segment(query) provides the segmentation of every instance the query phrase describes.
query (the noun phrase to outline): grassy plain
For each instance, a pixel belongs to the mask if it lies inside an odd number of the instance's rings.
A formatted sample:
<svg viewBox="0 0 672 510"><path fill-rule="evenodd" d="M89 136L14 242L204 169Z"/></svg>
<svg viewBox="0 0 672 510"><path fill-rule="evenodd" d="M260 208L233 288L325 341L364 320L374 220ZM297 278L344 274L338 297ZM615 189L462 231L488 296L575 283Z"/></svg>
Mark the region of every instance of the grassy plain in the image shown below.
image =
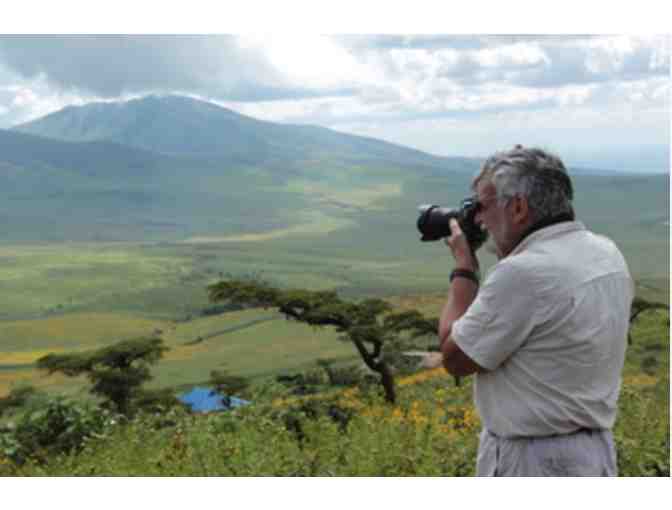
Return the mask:
<svg viewBox="0 0 672 510"><path fill-rule="evenodd" d="M467 193L470 175L418 178L387 170L387 180L371 180L363 170L348 169L343 175L276 182L265 172L252 175L259 189L243 207L249 216L224 218L199 231L174 229L171 239L136 242L3 242L0 251L0 395L23 380L74 392L81 382L43 377L28 366L43 353L93 348L158 330L173 349L157 367L154 385L180 385L204 381L211 369L224 367L233 373L255 377L299 369L322 357L352 357L352 347L336 341L331 331L307 329L279 318L268 320L269 311L234 312L214 317L200 316L208 306L206 287L222 277L253 275L281 287L335 289L347 297L383 296L402 308L418 308L428 315L436 315L442 306L452 259L443 243L420 243L415 226L418 203L456 205ZM624 253L643 297L669 303L669 198L666 176L621 178L578 176L576 180L576 214L592 230L612 237ZM225 189L234 177L212 176L208 184L218 198L200 197L213 209L219 202L228 212L242 208ZM224 329L235 328L246 322L254 323L188 347L182 344ZM168 216L153 217L153 221L167 225L180 223L175 216L192 202L186 201ZM485 269L496 261L485 253L481 261ZM206 223L205 209L196 209L197 214ZM274 196L270 210L264 203Z"/></svg>
<svg viewBox="0 0 672 510"><path fill-rule="evenodd" d="M252 309L183 321L172 321L146 318L126 313L74 313L40 319L0 322L0 336L3 340L3 350L0 354L0 396L9 393L12 387L25 384L68 394L81 394L86 381L82 378L64 378L57 375L48 376L31 366L38 358L52 352L79 352L97 348L128 338L154 334L159 334L170 349L153 371L154 379L149 387L173 387L193 385L207 381L211 370L224 369L238 375L255 378L308 368L319 358L330 358L338 360L353 360L357 356L350 345L338 340L338 335L331 329L315 329L303 324L287 320L276 312L260 309Z"/></svg>
<svg viewBox="0 0 672 510"><path fill-rule="evenodd" d="M8 245L0 246L0 287L2 312L0 318L4 319L84 308L97 301L149 290L174 283L191 272L192 260L176 254L159 254L143 251L140 247L124 243L56 243L52 244Z"/></svg>

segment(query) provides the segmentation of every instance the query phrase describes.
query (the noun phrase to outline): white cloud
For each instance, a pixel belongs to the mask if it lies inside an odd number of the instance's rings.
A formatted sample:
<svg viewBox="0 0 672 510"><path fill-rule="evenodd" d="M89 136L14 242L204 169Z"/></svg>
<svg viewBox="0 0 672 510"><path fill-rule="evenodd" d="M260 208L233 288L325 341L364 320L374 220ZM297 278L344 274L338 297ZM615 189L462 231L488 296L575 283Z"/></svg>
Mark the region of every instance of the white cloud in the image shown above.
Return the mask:
<svg viewBox="0 0 672 510"><path fill-rule="evenodd" d="M514 66L525 66L543 64L549 64L549 59L538 43L526 43L520 42L515 44L505 45L500 47L488 48L475 51L473 58L482 66L487 68L491 67Z"/></svg>
<svg viewBox="0 0 672 510"><path fill-rule="evenodd" d="M45 115L70 105L80 105L96 99L92 96L82 96L51 88L43 75L28 80L5 74L0 71L0 128L8 128L13 125L25 122Z"/></svg>
<svg viewBox="0 0 672 510"><path fill-rule="evenodd" d="M256 51L262 54L271 66L290 83L306 88L329 89L350 86L374 81L369 69L356 60L351 53L328 37L324 36L304 34L271 34L269 35L244 35L237 38L238 45L243 49Z"/></svg>
<svg viewBox="0 0 672 510"><path fill-rule="evenodd" d="M622 70L627 59L635 53L636 43L632 38L621 36L614 36L597 39L589 42L587 46L590 50L586 56L586 66L590 72L595 74L608 73L615 73Z"/></svg>
<svg viewBox="0 0 672 510"><path fill-rule="evenodd" d="M579 105L586 104L592 96L596 87L595 85L573 85L565 87L558 91L555 100L559 106Z"/></svg>

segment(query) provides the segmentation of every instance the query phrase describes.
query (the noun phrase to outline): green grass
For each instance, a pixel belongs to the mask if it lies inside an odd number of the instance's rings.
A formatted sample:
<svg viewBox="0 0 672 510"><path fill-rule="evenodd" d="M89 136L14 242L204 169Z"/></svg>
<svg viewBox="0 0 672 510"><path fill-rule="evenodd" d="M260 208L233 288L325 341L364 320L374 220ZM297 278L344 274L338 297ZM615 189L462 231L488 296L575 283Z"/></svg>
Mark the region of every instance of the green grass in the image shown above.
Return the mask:
<svg viewBox="0 0 672 510"><path fill-rule="evenodd" d="M3 345L3 353L0 353L0 360L4 363L11 361L11 353L27 353L47 350L51 348L63 350L80 350L114 342L126 338L150 334L156 329L168 328L169 322L150 319L133 314L82 312L31 320L0 321L0 335Z"/></svg>
<svg viewBox="0 0 672 510"><path fill-rule="evenodd" d="M97 301L108 299L117 295L149 290L170 285L191 272L192 262L190 258L168 253L161 255L145 251L138 247L127 244L85 243L0 246L0 304L3 318L64 310L79 309Z"/></svg>
<svg viewBox="0 0 672 510"><path fill-rule="evenodd" d="M632 342L628 349L624 373L626 377L644 374L665 373L669 374L670 350L669 325L669 312L661 310L650 310L641 314L635 321L631 330Z"/></svg>
<svg viewBox="0 0 672 510"><path fill-rule="evenodd" d="M84 378L68 379L58 375L49 376L29 366L38 358L52 352L72 352L95 349L126 339L156 333L160 335L170 350L153 369L154 379L148 387L171 387L202 383L209 378L210 370L221 369L253 379L309 368L320 358L333 358L341 360L353 360L358 357L352 345L338 340L338 335L330 328L318 329L293 321L288 321L279 313L261 309L250 309L180 322L150 319L128 314L77 313L37 320L0 323L0 338L5 339L0 357L0 396L9 393L12 387L21 384L31 384L54 393L82 394L87 383Z"/></svg>
<svg viewBox="0 0 672 510"><path fill-rule="evenodd" d="M665 474L669 477L670 469L670 344L669 312L657 310L644 312L635 322L631 331L633 340L628 349L624 371L623 386L619 403L619 413L614 433L619 454L619 469L622 475L636 476Z"/></svg>
<svg viewBox="0 0 672 510"><path fill-rule="evenodd" d="M211 370L224 369L234 374L252 378L256 378L298 370L314 364L318 358L357 359L353 345L337 340L338 335L331 329L317 329L297 322L285 320L280 314L262 310L248 310L243 312L235 312L178 325L164 337L167 345L173 348L156 367L154 371L156 379L151 385L156 387L193 384L207 380ZM234 329L194 344L192 340L226 329ZM246 327L236 329L237 325L250 325Z"/></svg>

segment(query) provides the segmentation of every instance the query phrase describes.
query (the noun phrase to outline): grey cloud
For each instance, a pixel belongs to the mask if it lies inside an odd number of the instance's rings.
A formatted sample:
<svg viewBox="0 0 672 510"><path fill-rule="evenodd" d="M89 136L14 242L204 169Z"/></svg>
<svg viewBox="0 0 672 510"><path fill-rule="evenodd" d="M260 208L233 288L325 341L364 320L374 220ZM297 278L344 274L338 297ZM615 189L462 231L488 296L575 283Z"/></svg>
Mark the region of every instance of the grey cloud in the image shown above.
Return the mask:
<svg viewBox="0 0 672 510"><path fill-rule="evenodd" d="M131 94L180 91L197 94L222 100L250 101L308 97L324 94L344 94L343 90L323 91L308 89L289 82L256 49L240 47L233 36L193 36L187 35L165 36L119 36L115 35L95 36L8 36L0 38L0 57L5 65L27 80L43 74L51 84L64 90L79 91L105 98Z"/></svg>
<svg viewBox="0 0 672 510"><path fill-rule="evenodd" d="M328 96L329 97L345 97L352 96L358 93L358 89L350 87L325 90L320 90L301 87L275 87L271 85L257 85L253 87L242 85L238 85L227 90L225 99L230 101L247 102L300 99L309 99ZM210 98L214 95L210 93Z"/></svg>
<svg viewBox="0 0 672 510"><path fill-rule="evenodd" d="M354 50L422 49L433 50L449 49L462 50L476 50L521 42L546 44L556 42L566 43L571 41L575 42L586 41L600 36L592 35L518 35L476 34L423 34L391 35L385 34L383 35L351 35L333 36L339 43Z"/></svg>
<svg viewBox="0 0 672 510"><path fill-rule="evenodd" d="M353 97L352 120L402 118L407 119L473 116L485 111L494 112L555 107L553 88L579 84L616 85L609 97L619 98L618 83L664 78L669 72L669 55L657 69L651 69L651 60L657 60L654 45L638 45L618 66L610 55L590 46L596 36L584 35L557 36L537 35L345 35L332 37L365 67L369 66L380 74L378 80L346 80L347 86L311 88L289 78L271 64L261 49L241 46L234 36L18 36L0 37L0 105L10 109L0 119L5 126L11 119L23 119L31 113L68 103L73 95L85 100L149 93L186 93L213 100L243 102L305 99L323 97ZM492 87L503 90L527 87L538 90L514 104L502 106L503 101L475 102L479 112L463 112L464 108L447 108L445 104L468 104L443 100L453 94L480 101ZM476 57L479 50L494 50L517 43L530 44L544 53L545 59L526 61L500 54L495 61L486 66ZM13 105L12 91L1 92L2 84L18 80L29 84L42 100L39 105ZM326 101L324 106L301 118L301 122L333 123L335 118L343 122L342 112L332 109ZM587 63L596 56L603 58L604 67L592 72ZM590 102L602 96L591 91Z"/></svg>
<svg viewBox="0 0 672 510"><path fill-rule="evenodd" d="M234 36L110 36L0 36L0 62L26 80L45 75L47 82L64 91L75 91L104 98L153 92L186 92L225 101L255 101L351 95L354 91L350 88L310 88L291 81L267 61L263 53L257 49L241 47ZM649 76L669 73L669 57L656 71L649 68L655 49L643 45L627 57L621 68L591 72L586 63L591 53L584 43L600 36L582 35L421 35L344 35L332 37L362 62L375 62L383 71L382 80L447 78L464 87L491 82L542 88L617 80L634 80ZM523 63L504 58L494 66L483 66L476 57L476 51L496 48L517 43L534 44L548 56L548 62ZM459 58L449 61L441 61L436 74L421 62L402 62L395 53L419 50L439 59L440 51L453 50Z"/></svg>
<svg viewBox="0 0 672 510"><path fill-rule="evenodd" d="M496 69L487 69L475 59L473 54L464 53L459 55L458 59L454 63L442 65L437 73L437 77L450 79L450 80L465 86L475 85L480 83L493 81L504 78L508 69L503 66Z"/></svg>
<svg viewBox="0 0 672 510"><path fill-rule="evenodd" d="M496 45L522 43L537 43L543 45L555 44L582 43L602 37L601 35L581 34L564 34L560 35L552 34L524 34L520 35L510 34L496 35L485 36L490 45Z"/></svg>
<svg viewBox="0 0 672 510"><path fill-rule="evenodd" d="M434 50L451 48L463 50L468 49L478 49L488 45L488 36L468 35L442 35L411 34L407 35L350 35L334 36L334 39L344 46L356 51L361 50L419 49L427 49Z"/></svg>

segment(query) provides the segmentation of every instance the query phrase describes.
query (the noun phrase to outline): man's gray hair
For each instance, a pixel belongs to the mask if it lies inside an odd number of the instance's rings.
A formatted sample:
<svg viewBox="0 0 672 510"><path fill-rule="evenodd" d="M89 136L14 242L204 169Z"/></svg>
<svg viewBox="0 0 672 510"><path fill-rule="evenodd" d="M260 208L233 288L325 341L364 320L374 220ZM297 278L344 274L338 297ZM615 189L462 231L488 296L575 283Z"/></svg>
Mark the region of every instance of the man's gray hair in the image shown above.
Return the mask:
<svg viewBox="0 0 672 510"><path fill-rule="evenodd" d="M473 181L474 190L481 180L492 182L496 189L497 199L501 206L516 196L521 196L527 199L532 221L537 222L560 214L567 213L574 217L574 212L572 207L573 187L566 169L560 158L539 148L527 148L517 145L514 149L496 153L485 161L479 174Z"/></svg>

